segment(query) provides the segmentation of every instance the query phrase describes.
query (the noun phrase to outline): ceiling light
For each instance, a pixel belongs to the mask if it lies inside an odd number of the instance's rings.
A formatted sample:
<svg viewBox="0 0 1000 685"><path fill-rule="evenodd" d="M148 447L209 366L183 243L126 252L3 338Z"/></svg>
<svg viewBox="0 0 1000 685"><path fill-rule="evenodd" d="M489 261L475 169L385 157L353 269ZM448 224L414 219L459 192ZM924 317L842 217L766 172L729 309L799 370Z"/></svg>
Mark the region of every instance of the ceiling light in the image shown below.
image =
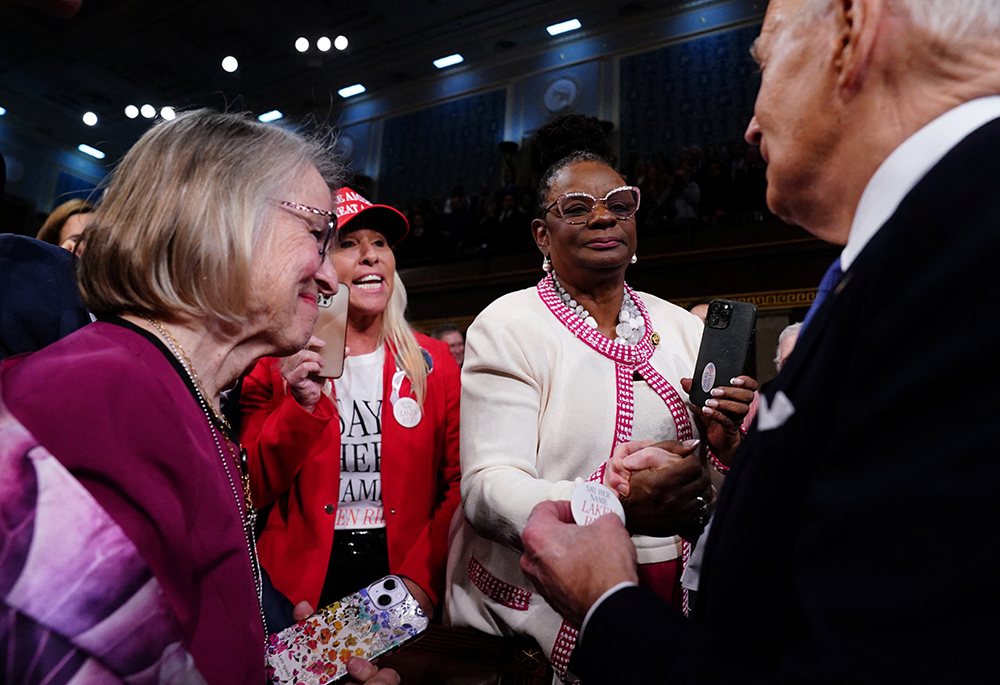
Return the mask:
<svg viewBox="0 0 1000 685"><path fill-rule="evenodd" d="M577 19L572 19L567 21L566 21L549 26L546 29L548 33L552 36L582 28L581 22Z"/></svg>
<svg viewBox="0 0 1000 685"><path fill-rule="evenodd" d="M81 144L77 147L79 151L84 153L97 159L104 159L106 155L101 151L85 144Z"/></svg>
<svg viewBox="0 0 1000 685"><path fill-rule="evenodd" d="M361 84L354 84L354 85L343 88L337 91L339 95L344 98L348 98L365 92L366 88Z"/></svg>
<svg viewBox="0 0 1000 685"><path fill-rule="evenodd" d="M160 109L160 115L163 119L168 121L172 120L176 118L176 112L174 108L169 106L166 106Z"/></svg>
<svg viewBox="0 0 1000 685"><path fill-rule="evenodd" d="M348 46L348 39L342 35L338 35L334 40L333 46L339 51L345 50Z"/></svg>
<svg viewBox="0 0 1000 685"><path fill-rule="evenodd" d="M306 52L309 48L309 40L304 37L299 37L294 44L295 49L299 52L302 53Z"/></svg>
<svg viewBox="0 0 1000 685"><path fill-rule="evenodd" d="M239 65L238 61L235 57L231 56L226 56L222 61L221 65L224 70L229 73L233 73L238 69Z"/></svg>
<svg viewBox="0 0 1000 685"><path fill-rule="evenodd" d="M324 36L318 39L316 44L318 49L323 52L328 52L331 48L331 41L328 37Z"/></svg>
<svg viewBox="0 0 1000 685"><path fill-rule="evenodd" d="M88 111L83 115L82 119L84 123L88 126L95 126L98 122L98 118L96 114L92 112Z"/></svg>
<svg viewBox="0 0 1000 685"><path fill-rule="evenodd" d="M463 62L464 60L461 54L456 53L433 61L434 66L441 69Z"/></svg>
<svg viewBox="0 0 1000 685"><path fill-rule="evenodd" d="M284 116L284 114L278 110L272 110L270 111L259 115L258 120L264 123L267 123L282 119Z"/></svg>
<svg viewBox="0 0 1000 685"><path fill-rule="evenodd" d="M7 112L6 108L0 107L0 116L4 116Z"/></svg>
<svg viewBox="0 0 1000 685"><path fill-rule="evenodd" d="M127 118L134 119L139 116L139 108L131 104L126 106L124 112Z"/></svg>
<svg viewBox="0 0 1000 685"><path fill-rule="evenodd" d="M149 119L153 118L156 114L156 110L151 104L146 104L141 107L140 111L143 117Z"/></svg>

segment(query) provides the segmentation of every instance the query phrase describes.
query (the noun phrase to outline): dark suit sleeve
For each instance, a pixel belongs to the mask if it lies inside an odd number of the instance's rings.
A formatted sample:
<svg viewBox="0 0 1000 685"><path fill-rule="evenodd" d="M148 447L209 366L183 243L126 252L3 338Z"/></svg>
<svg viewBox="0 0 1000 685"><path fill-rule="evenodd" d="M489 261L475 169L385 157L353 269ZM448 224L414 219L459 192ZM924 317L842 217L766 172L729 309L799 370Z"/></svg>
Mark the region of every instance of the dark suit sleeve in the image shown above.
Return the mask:
<svg viewBox="0 0 1000 685"><path fill-rule="evenodd" d="M701 630L660 597L646 588L631 586L622 589L607 597L593 613L574 651L569 668L585 684L620 685L642 683L669 683L676 685L697 683L696 674L702 660L703 646Z"/></svg>

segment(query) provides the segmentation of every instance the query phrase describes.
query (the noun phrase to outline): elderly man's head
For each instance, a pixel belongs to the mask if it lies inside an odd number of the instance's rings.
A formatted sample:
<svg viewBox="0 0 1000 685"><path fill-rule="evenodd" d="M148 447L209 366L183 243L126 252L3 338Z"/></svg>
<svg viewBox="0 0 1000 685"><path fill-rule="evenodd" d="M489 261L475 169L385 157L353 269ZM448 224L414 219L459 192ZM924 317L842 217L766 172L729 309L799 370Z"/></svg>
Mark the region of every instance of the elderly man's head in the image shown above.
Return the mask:
<svg viewBox="0 0 1000 685"><path fill-rule="evenodd" d="M753 117L746 134L747 141L758 145L768 165L768 204L776 214L831 242L845 244L858 199L876 169L897 146L930 121L961 102L1000 91L1000 4L993 0L770 0L761 33L751 51L761 67L762 79Z"/></svg>

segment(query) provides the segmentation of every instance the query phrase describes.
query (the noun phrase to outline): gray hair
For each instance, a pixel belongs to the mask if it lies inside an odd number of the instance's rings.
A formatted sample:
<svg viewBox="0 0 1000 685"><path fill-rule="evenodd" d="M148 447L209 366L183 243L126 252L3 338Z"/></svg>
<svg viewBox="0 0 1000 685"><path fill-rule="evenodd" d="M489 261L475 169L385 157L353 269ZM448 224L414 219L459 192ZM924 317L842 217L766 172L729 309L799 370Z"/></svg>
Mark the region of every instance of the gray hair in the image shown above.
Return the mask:
<svg viewBox="0 0 1000 685"><path fill-rule="evenodd" d="M887 0L887 5L891 13L908 17L916 27L923 29L933 39L949 44L972 38L996 38L1000 33L1000 4L995 0ZM822 16L833 7L834 0L805 0L796 19L800 21L808 21Z"/></svg>
<svg viewBox="0 0 1000 685"><path fill-rule="evenodd" d="M774 362L775 366L778 367L781 360L781 345L786 339L793 335L797 335L802 327L802 322L791 324L783 329L779 335Z"/></svg>

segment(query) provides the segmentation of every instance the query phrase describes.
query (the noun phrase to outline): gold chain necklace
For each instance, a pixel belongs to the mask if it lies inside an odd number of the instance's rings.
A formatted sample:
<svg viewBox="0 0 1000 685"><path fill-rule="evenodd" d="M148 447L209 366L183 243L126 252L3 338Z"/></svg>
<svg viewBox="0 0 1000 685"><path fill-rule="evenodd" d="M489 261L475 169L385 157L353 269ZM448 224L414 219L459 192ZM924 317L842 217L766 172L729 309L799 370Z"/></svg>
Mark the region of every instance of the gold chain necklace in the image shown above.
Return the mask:
<svg viewBox="0 0 1000 685"><path fill-rule="evenodd" d="M257 553L254 529L256 514L252 501L248 471L245 465L245 451L237 439L240 455L239 460L234 452L232 442L224 431L223 426L232 435L236 435L228 421L215 408L208 398L208 394L196 372L190 359L179 343L159 322L144 314L139 315L148 322L161 334L174 357L179 361L194 385L198 401L209 424L211 432L239 511L240 507L239 493L232 477L230 464L234 464L241 475L245 514L242 518L245 539L251 564L265 638L267 637L267 626L263 610L261 572ZM228 464L219 439L221 433L230 453L230 459Z"/></svg>

